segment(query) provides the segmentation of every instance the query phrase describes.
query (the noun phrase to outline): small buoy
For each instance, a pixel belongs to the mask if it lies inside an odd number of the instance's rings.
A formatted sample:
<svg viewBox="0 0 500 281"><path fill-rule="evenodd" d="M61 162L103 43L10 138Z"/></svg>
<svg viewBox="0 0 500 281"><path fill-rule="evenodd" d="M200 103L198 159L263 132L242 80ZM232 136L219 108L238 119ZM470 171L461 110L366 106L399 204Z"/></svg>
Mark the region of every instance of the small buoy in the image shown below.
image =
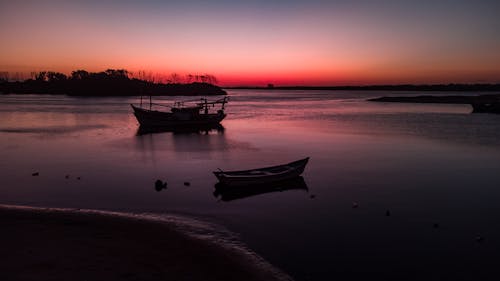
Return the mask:
<svg viewBox="0 0 500 281"><path fill-rule="evenodd" d="M359 203L353 202L352 204L352 208L358 208L359 205L357 204Z"/></svg>
<svg viewBox="0 0 500 281"><path fill-rule="evenodd" d="M391 215L389 210L387 210L385 214L386 216L390 216Z"/></svg>
<svg viewBox="0 0 500 281"><path fill-rule="evenodd" d="M313 194L311 196L310 194L310 199L313 199L317 196Z"/></svg>
<svg viewBox="0 0 500 281"><path fill-rule="evenodd" d="M184 186L190 186L190 182L184 182Z"/></svg>
<svg viewBox="0 0 500 281"><path fill-rule="evenodd" d="M36 173L32 173L32 176L39 176L39 172L34 172Z"/></svg>

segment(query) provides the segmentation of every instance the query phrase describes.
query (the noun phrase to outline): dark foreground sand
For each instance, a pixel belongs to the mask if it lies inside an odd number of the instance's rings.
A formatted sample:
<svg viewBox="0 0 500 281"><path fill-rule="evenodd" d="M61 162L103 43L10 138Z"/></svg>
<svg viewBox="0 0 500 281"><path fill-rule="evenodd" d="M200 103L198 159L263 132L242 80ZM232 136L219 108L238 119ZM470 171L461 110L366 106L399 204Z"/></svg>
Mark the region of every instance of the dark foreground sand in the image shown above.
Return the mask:
<svg viewBox="0 0 500 281"><path fill-rule="evenodd" d="M289 277L270 267L264 266L245 254L229 250L209 242L191 238L177 231L170 225L160 222L136 219L129 217L65 210L18 208L0 205L0 247L1 251L0 272L0 280L163 280L287 280Z"/></svg>

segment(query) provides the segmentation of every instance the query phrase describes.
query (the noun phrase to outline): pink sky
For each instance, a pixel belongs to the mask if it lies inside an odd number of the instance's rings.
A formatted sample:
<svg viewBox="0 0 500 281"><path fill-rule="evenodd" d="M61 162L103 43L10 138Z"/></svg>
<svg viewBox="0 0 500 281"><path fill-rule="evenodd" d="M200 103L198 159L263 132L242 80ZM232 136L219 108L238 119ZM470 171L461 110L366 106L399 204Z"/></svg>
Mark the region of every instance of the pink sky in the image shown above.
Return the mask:
<svg viewBox="0 0 500 281"><path fill-rule="evenodd" d="M3 0L0 4L0 71L23 72L49 70L67 73L77 69L100 71L110 68L124 68L131 71L146 70L155 73L203 74L208 73L216 76L221 86L248 85L324 85L414 83L500 83L500 24L496 18L497 4L466 2L450 7L437 1L435 5L409 3L389 4L381 0L378 6L362 1L354 5L347 1L276 1L269 4L265 1L240 4L224 1L209 3L194 1L174 4L157 1L136 2L132 1L87 2L53 1L41 3L37 1L20 3Z"/></svg>

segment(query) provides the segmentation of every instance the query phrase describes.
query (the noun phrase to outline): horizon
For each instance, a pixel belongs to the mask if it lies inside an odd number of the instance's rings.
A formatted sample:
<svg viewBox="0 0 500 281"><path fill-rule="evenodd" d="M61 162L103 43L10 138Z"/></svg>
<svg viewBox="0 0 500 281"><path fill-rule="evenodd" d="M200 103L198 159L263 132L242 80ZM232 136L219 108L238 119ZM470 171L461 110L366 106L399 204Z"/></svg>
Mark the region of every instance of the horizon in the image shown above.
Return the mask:
<svg viewBox="0 0 500 281"><path fill-rule="evenodd" d="M118 1L97 2L57 1L42 3L35 1L16 3L2 1L0 5L0 35L4 40L0 54L0 71L23 73L46 70L66 73L79 69L95 72L110 68L149 72L165 77L175 73L182 75L215 75L220 87L264 87L270 83L278 87L303 86L353 86L418 84L497 84L500 80L500 32L500 22L496 18L500 4L494 1L449 3L445 1L412 3L408 1L393 3L387 1L351 3L347 1L257 1L246 3L189 1L181 3Z"/></svg>

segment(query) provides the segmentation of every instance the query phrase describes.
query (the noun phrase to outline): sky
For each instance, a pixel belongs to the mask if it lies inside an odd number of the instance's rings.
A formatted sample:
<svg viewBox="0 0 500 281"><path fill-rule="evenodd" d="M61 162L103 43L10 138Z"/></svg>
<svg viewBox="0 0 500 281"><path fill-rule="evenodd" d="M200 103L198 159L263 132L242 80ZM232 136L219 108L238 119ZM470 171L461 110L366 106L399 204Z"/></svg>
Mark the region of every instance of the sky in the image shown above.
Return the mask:
<svg viewBox="0 0 500 281"><path fill-rule="evenodd" d="M32 71L51 70L68 74L73 70L102 71L109 68L124 69L134 72L143 70L166 75L173 73L199 75L208 73L217 77L219 86L251 85L262 86L271 83L275 85L351 85L449 83L500 83L500 1L423 0L417 1L314 0L308 1L255 0L251 1L209 1L195 0L173 1L90 0L86 1L20 1L0 0L0 71L28 73Z"/></svg>

